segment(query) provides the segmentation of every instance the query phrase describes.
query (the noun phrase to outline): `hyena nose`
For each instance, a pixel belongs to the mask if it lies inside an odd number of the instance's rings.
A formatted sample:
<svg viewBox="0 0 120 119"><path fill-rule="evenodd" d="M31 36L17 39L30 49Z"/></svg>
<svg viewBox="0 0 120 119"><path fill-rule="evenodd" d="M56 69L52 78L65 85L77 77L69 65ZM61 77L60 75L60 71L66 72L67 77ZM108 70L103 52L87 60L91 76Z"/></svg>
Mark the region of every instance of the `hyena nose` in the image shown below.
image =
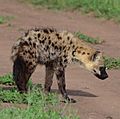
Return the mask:
<svg viewBox="0 0 120 119"><path fill-rule="evenodd" d="M97 73L96 71L95 75L96 77L102 80L106 79L107 77L108 79L108 75L106 71L106 67L100 67L99 70L101 72Z"/></svg>
<svg viewBox="0 0 120 119"><path fill-rule="evenodd" d="M104 80L104 79L108 78L108 75L106 71L106 67L100 67L100 76L101 74L100 79Z"/></svg>
<svg viewBox="0 0 120 119"><path fill-rule="evenodd" d="M106 73L101 75L101 79L103 80L107 78L108 78L108 74Z"/></svg>

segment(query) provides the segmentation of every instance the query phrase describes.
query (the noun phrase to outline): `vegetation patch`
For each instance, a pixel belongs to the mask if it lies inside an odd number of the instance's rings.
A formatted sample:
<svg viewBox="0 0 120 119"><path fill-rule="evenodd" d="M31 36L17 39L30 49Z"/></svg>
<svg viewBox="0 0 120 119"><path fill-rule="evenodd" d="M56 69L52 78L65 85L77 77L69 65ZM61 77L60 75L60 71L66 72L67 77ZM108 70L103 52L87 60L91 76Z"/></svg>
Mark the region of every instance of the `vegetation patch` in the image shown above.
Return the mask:
<svg viewBox="0 0 120 119"><path fill-rule="evenodd" d="M79 119L79 117L78 117L72 113L69 113L66 117L65 112L67 112L68 111L63 112L62 109L59 108L59 101L58 96L54 94L50 94L46 95L39 89L37 88L35 88L27 94L20 94L16 91L13 91L13 92L9 90L10 91L4 91L4 93L0 94L2 97L3 99L3 96L6 100L7 102L8 100L13 104L20 103L24 103L26 104L26 108L25 109L16 107L14 105L10 108L2 109L0 109L0 118L3 119L13 119L11 118L18 119Z"/></svg>
<svg viewBox="0 0 120 119"><path fill-rule="evenodd" d="M7 85L14 85L14 81L11 79L13 78L10 72L9 74L3 75L5 76L0 76L0 84Z"/></svg>
<svg viewBox="0 0 120 119"><path fill-rule="evenodd" d="M7 90L7 87L5 90L4 88L2 89L1 87L0 92L0 100L1 102L10 103L27 103L26 100L26 95L24 94L20 94L19 91L18 93L16 88L12 88Z"/></svg>
<svg viewBox="0 0 120 119"><path fill-rule="evenodd" d="M45 7L49 9L67 10L80 10L86 13L93 12L96 17L104 17L108 19L113 19L119 21L120 21L120 0L27 0L30 3L36 6L40 6ZM25 0L21 0L24 1L25 1Z"/></svg>
<svg viewBox="0 0 120 119"><path fill-rule="evenodd" d="M10 103L14 105L8 108L0 108L0 119L20 119L79 119L79 117L75 115L77 114L71 113L69 112L70 110L68 109L68 112L67 112L67 110L62 110L60 107L60 101L57 94L53 93L48 94L46 95L43 91L43 89L41 85L39 84L32 84L31 80L28 84L28 93L24 94L21 94L19 93L14 85L11 74L6 74L5 76L1 76L0 79L0 85L1 83L0 90L0 102L3 103ZM26 104L26 108L19 108L15 106L15 105L19 103L20 104ZM13 86L13 87L10 88L8 90L7 87L9 84ZM4 88L3 86L4 83ZM5 87L6 85L6 89ZM67 115L65 114L67 113ZM7 81L4 81L5 80Z"/></svg>
<svg viewBox="0 0 120 119"><path fill-rule="evenodd" d="M105 64L108 69L120 69L120 58L114 58L108 57L104 57Z"/></svg>
<svg viewBox="0 0 120 119"><path fill-rule="evenodd" d="M75 32L75 35L82 40L84 40L86 42L94 44L100 44L104 42L105 41L98 39L100 38L94 38L86 35L80 32Z"/></svg>
<svg viewBox="0 0 120 119"><path fill-rule="evenodd" d="M11 16L0 16L0 24L3 24L9 21L15 17Z"/></svg>
<svg viewBox="0 0 120 119"><path fill-rule="evenodd" d="M0 16L0 24L6 23L5 22L5 20L3 16Z"/></svg>
<svg viewBox="0 0 120 119"><path fill-rule="evenodd" d="M47 105L44 100L44 103L43 100L38 101L40 102L34 103L34 104L30 106L28 104L27 109L23 109L12 107L13 108L2 109L0 112L0 118L3 119L7 119L5 118L10 119L80 119L78 116L77 118L75 114L73 114L73 116L70 114L69 113L66 117L63 112L59 109L56 109L56 107L58 108L57 105L54 105L54 107L48 107L48 103Z"/></svg>

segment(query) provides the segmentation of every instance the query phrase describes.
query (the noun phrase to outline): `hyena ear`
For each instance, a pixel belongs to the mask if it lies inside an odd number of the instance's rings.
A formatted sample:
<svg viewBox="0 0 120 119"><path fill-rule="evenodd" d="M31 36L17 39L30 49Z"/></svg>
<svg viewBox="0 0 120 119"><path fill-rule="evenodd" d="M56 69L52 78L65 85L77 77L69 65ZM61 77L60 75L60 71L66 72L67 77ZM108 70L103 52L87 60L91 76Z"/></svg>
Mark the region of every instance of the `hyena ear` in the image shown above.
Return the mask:
<svg viewBox="0 0 120 119"><path fill-rule="evenodd" d="M99 51L96 51L91 57L91 61L96 61L100 60L100 59L102 55L103 54Z"/></svg>

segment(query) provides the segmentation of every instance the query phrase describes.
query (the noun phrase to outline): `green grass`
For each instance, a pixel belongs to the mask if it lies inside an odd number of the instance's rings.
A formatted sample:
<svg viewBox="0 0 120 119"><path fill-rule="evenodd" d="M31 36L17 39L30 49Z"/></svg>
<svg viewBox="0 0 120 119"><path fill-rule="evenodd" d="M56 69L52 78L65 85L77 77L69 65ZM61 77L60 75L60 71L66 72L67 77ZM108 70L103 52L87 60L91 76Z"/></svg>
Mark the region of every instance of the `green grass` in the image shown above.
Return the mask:
<svg viewBox="0 0 120 119"><path fill-rule="evenodd" d="M75 116L67 115L69 116L64 116L64 114L61 114L61 111L56 111L52 108L50 108L50 109L45 106L44 105L44 109L43 106L41 106L41 102L37 104L37 105L38 106L34 105L29 108L29 107L26 109L15 108L5 109L0 112L0 118L3 119L80 119L74 115Z"/></svg>
<svg viewBox="0 0 120 119"><path fill-rule="evenodd" d="M6 23L5 22L5 18L2 16L0 16L0 24Z"/></svg>
<svg viewBox="0 0 120 119"><path fill-rule="evenodd" d="M3 24L9 21L15 17L11 16L0 16L0 24Z"/></svg>
<svg viewBox="0 0 120 119"><path fill-rule="evenodd" d="M94 38L86 35L80 32L75 32L75 35L82 40L84 40L86 42L94 44L100 44L104 42L105 41L98 39L100 38Z"/></svg>
<svg viewBox="0 0 120 119"><path fill-rule="evenodd" d="M60 105L59 102L58 96L54 94L45 95L40 89L36 88L32 89L28 94L19 94L19 93L15 91L11 92L10 90L8 91L4 91L4 94L2 92L2 97L7 98L5 99L9 102L8 100L11 100L11 104L13 104L14 105L10 107L12 108L6 108L0 109L0 119L32 119L79 119L79 117L78 117L72 113L65 115L66 110L64 110L65 112L62 111L59 106ZM25 109L14 106L15 103L24 103L26 104L26 108ZM9 95L9 99L8 96L6 97L3 95Z"/></svg>
<svg viewBox="0 0 120 119"><path fill-rule="evenodd" d="M6 85L14 85L15 83L13 79L13 77L11 73L8 73L8 74L1 76L0 77L0 84L8 86ZM28 83L28 86L31 87L32 87L33 84L32 83L31 78Z"/></svg>
<svg viewBox="0 0 120 119"><path fill-rule="evenodd" d="M0 91L0 100L1 102L12 103L27 103L26 99L26 95L24 94L20 94L19 91L18 93L16 88L12 88L7 90L1 88Z"/></svg>
<svg viewBox="0 0 120 119"><path fill-rule="evenodd" d="M67 10L80 10L86 13L92 12L97 17L104 17L108 19L113 19L119 21L120 21L120 0L27 0L30 3L36 6L40 6L45 7L49 9ZM24 0L22 0L24 1L26 0Z"/></svg>
<svg viewBox="0 0 120 119"><path fill-rule="evenodd" d="M116 58L106 57L104 59L106 67L109 69L120 69L120 58Z"/></svg>
<svg viewBox="0 0 120 119"><path fill-rule="evenodd" d="M1 88L0 91L0 101L2 102L13 103L17 103L22 104L22 103L26 104L30 104L32 105L34 103L39 101L40 100L44 100L41 98L44 98L47 104L48 103L52 103L50 104L55 103L57 103L59 100L56 94L51 93L47 95L44 94L42 88L36 85L34 85L31 90L29 90L27 94L20 94L15 87L11 87L11 89L9 88L10 89Z"/></svg>
<svg viewBox="0 0 120 119"><path fill-rule="evenodd" d="M16 89L16 87L14 87L14 84L12 80L12 78L11 74L6 74L5 76L1 76L0 79L0 84L2 84L0 90L0 102L2 103L6 102L7 103L11 103L12 105L11 107L7 108L0 108L0 119L36 119L79 119L79 117L75 115L76 113L69 112L69 108L68 110L62 110L64 107L61 110L60 106L60 101L57 94L53 93L51 93L47 95L44 93L43 92L41 85L34 85L30 82L31 83L28 83L29 90L27 94L20 94ZM24 108L20 108L15 104L24 104L27 106ZM7 89L8 83L6 84L7 80L13 87ZM2 87L3 85L4 83L4 87ZM6 81L4 81L5 79ZM67 116L66 114L67 112ZM6 89L5 87L6 86Z"/></svg>
<svg viewBox="0 0 120 119"><path fill-rule="evenodd" d="M11 74L10 73L3 76L0 76L0 84L7 85L14 85L14 81L11 79L13 78Z"/></svg>

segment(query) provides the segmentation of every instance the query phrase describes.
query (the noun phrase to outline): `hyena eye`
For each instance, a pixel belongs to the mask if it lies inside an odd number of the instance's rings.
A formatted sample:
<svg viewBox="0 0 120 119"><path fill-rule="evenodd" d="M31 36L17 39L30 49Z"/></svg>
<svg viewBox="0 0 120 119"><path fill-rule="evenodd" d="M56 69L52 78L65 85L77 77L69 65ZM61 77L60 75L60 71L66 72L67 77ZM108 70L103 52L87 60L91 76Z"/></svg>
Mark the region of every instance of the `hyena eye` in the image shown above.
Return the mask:
<svg viewBox="0 0 120 119"><path fill-rule="evenodd" d="M94 73L96 73L96 70L93 69Z"/></svg>
<svg viewBox="0 0 120 119"><path fill-rule="evenodd" d="M91 61L95 61L101 58L99 57L100 51L97 51L92 55L91 60Z"/></svg>

